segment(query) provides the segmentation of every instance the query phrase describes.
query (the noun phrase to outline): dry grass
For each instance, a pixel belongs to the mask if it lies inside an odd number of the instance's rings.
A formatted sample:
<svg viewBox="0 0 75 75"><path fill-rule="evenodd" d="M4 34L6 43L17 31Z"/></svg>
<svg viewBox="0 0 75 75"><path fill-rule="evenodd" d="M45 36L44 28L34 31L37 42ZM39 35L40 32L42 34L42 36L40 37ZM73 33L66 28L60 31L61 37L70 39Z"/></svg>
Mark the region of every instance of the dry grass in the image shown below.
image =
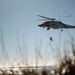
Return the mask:
<svg viewBox="0 0 75 75"><path fill-rule="evenodd" d="M55 69L51 71L46 69L48 68L44 67L45 66L47 62L46 59L48 59L50 55L51 52L47 53L49 54L46 54L46 58L45 55L44 57L41 50L42 42L41 40L40 44L38 49L36 45L35 52L35 57L36 67L35 65L36 69L31 68L27 67L29 66L28 63L29 65L28 60L28 58L27 45L25 41L24 40L24 35L23 37L23 48L21 48L19 39L19 35L17 31L17 37L18 47L18 51L20 52L16 52L16 55L18 55L16 60L19 59L21 63L22 62L23 62L23 66L25 66L28 68L20 67L21 64L19 62L18 66L19 66L17 70L16 71L14 66L12 69L12 67L8 69L4 68L0 68L0 75L75 75L75 41L73 37L71 35L71 43L70 44L71 48L69 52L69 48L67 51L65 47L63 51L64 52L63 57L62 57L61 53L62 55L60 48L56 47L57 51L55 55L55 53L53 54L54 58L53 57L54 61L56 59L57 60L59 64L58 63L59 68L58 66L57 70ZM8 53L5 46L5 43L3 35L2 28L1 29L0 33L1 35L1 40L0 38L1 42L0 40L1 44L2 50L3 55L1 56L0 54L0 62L5 65L6 65L6 63L9 59ZM44 64L42 69L40 69L39 73L38 70L39 69L38 66L40 59L42 64L43 63ZM54 52L54 47L50 42L49 44L52 52L53 50ZM23 51L23 50L26 50L26 56L24 58ZM26 47L26 49L24 47L25 45ZM44 52L46 53L48 52ZM71 54L71 56L69 55ZM3 61L2 59L3 57ZM70 51L70 54L69 53Z"/></svg>

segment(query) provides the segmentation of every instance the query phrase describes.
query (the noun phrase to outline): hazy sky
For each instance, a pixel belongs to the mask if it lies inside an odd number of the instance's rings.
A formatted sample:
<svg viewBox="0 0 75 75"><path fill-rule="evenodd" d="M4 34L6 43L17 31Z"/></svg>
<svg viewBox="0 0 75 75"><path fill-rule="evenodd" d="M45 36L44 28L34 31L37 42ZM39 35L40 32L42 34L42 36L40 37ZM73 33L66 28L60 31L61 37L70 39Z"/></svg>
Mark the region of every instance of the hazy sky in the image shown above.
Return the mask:
<svg viewBox="0 0 75 75"><path fill-rule="evenodd" d="M60 32L60 29L57 30L51 29L48 31L46 29L40 28L39 29L38 24L45 22L43 21L37 21L37 19L41 18L36 15L41 15L49 17L57 18L61 18L61 21L70 25L75 25L75 0L0 0L0 29L1 27L1 21L2 23L2 27L4 39L5 44L6 48L7 51L10 58L11 58L11 62L13 60L18 60L19 49L18 44L21 43L20 44L21 48L22 48L21 50L24 56L27 56L26 49L26 45L27 43L28 58L29 62L34 63L35 61L35 52L36 46L38 50L41 45L41 52L40 52L44 59L46 57L51 50L52 49L49 43L49 42L52 43L53 47L56 49L56 43L59 48L59 44L61 41L61 46L63 45L63 41L68 40L66 41L70 41L70 33L75 39L75 29L68 29L66 30L65 28L63 32ZM50 37L54 38L53 39L53 42L50 41L49 38ZM52 60L52 56L50 54L50 58L49 56L48 60ZM0 53L2 53L1 43L0 46ZM0 43L2 39L1 38L1 32L0 35ZM70 17L65 17L69 15L73 15ZM22 43L24 43L24 39L25 41L25 45ZM26 50L23 50L23 45L24 45L24 49ZM18 36L18 38L17 39L17 34ZM18 40L19 38L19 43L18 42ZM58 41L61 40L60 42ZM1 56L0 58L1 60Z"/></svg>

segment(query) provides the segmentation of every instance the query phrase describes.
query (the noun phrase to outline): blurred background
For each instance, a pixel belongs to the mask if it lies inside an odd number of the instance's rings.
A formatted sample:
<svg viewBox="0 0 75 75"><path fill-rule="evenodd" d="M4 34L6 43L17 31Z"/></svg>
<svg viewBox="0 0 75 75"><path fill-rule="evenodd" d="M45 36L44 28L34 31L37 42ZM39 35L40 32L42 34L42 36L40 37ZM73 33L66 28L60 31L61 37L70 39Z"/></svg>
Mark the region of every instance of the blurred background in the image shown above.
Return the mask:
<svg viewBox="0 0 75 75"><path fill-rule="evenodd" d="M74 26L75 24L75 1L73 0L0 0L0 65L1 67L18 66L55 66L59 64L60 59L63 59L65 55L67 55L71 57L74 55L72 54L74 51L75 43L74 38L75 40L75 29L63 29L63 32L61 32L61 29L50 29L48 32L47 29L40 28L37 26L45 21L38 21L39 17L36 15L41 15L52 18L59 18L59 21L61 21L66 24L68 24ZM50 40L50 37L52 37L53 41Z"/></svg>

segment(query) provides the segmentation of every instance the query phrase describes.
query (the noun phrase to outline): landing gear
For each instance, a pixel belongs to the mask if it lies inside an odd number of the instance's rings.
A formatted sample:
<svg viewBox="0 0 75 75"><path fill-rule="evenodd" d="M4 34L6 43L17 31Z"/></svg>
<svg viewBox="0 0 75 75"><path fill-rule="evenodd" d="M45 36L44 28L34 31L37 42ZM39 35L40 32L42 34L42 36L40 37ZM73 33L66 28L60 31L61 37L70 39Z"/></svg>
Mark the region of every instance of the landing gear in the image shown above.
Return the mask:
<svg viewBox="0 0 75 75"><path fill-rule="evenodd" d="M51 29L49 28L51 27L47 28L47 30Z"/></svg>
<svg viewBox="0 0 75 75"><path fill-rule="evenodd" d="M60 30L63 31L63 29Z"/></svg>

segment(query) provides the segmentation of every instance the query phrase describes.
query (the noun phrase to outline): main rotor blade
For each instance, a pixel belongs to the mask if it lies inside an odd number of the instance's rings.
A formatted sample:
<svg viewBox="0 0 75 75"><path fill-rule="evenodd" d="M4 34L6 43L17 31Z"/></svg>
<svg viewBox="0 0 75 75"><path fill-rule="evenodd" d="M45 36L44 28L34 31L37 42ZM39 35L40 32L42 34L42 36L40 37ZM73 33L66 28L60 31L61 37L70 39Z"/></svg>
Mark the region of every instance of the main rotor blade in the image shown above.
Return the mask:
<svg viewBox="0 0 75 75"><path fill-rule="evenodd" d="M36 19L39 21L48 21L48 19ZM51 21L50 19L49 21Z"/></svg>
<svg viewBox="0 0 75 75"><path fill-rule="evenodd" d="M40 17L45 18L49 20L57 20L54 18L49 18L44 16L38 15Z"/></svg>
<svg viewBox="0 0 75 75"><path fill-rule="evenodd" d="M64 17L68 18L66 17L71 17L73 15L68 15Z"/></svg>

